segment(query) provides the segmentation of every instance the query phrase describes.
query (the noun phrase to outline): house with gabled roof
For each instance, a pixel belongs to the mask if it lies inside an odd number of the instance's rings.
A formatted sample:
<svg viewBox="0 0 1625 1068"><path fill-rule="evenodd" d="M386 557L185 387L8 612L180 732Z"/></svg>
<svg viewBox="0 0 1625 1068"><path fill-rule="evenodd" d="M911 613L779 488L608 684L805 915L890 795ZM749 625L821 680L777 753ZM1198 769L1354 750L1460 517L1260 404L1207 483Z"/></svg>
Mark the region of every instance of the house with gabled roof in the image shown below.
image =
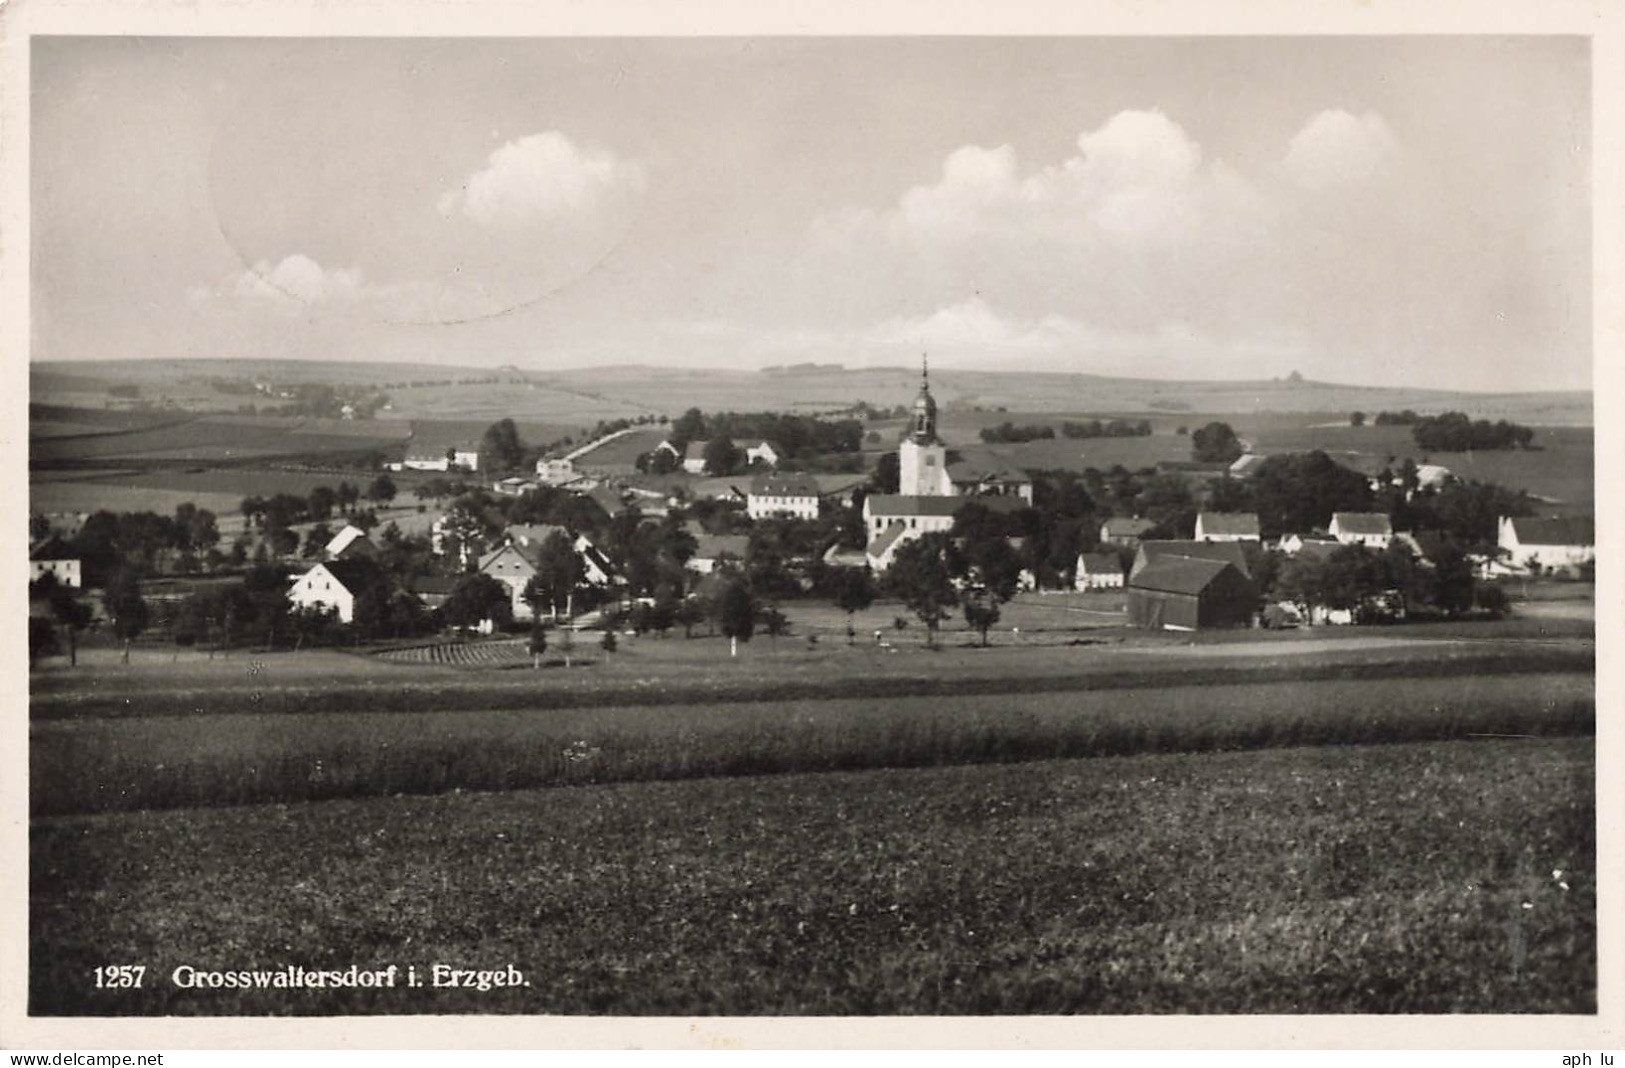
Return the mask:
<svg viewBox="0 0 1625 1068"><path fill-rule="evenodd" d="M347 524L324 546L324 555L327 560L337 560L361 557L375 558L379 552L377 546L362 529L352 524Z"/></svg>
<svg viewBox="0 0 1625 1068"><path fill-rule="evenodd" d="M365 557L318 562L307 572L293 579L287 594L294 609L334 610L340 622L347 624L353 622L356 601L369 587L389 581L377 563Z"/></svg>
<svg viewBox="0 0 1625 1068"><path fill-rule="evenodd" d="M761 440L752 444L742 445L746 466L760 464L770 467L775 467L779 464L781 457L780 450L767 440Z"/></svg>
<svg viewBox="0 0 1625 1068"><path fill-rule="evenodd" d="M1079 591L1103 589L1123 589L1126 579L1118 552L1096 552L1092 553L1080 553L1077 559L1074 572L1074 588Z"/></svg>
<svg viewBox="0 0 1625 1068"><path fill-rule="evenodd" d="M683 470L691 474L705 474L705 451L710 441L690 441L685 448L681 461Z"/></svg>
<svg viewBox="0 0 1625 1068"><path fill-rule="evenodd" d="M1014 496L1020 498L1030 506L1033 499L1033 481L1025 471L1007 465L982 463L962 460L948 465L947 475L955 493L964 496Z"/></svg>
<svg viewBox="0 0 1625 1068"><path fill-rule="evenodd" d="M1198 541L1220 542L1261 541L1259 516L1251 513L1225 513L1204 511L1198 513L1193 537Z"/></svg>
<svg viewBox="0 0 1625 1068"><path fill-rule="evenodd" d="M1152 520L1138 517L1110 517L1103 523L1100 534L1100 542L1107 544L1119 545L1132 548L1138 545L1143 536L1153 530L1156 525Z"/></svg>
<svg viewBox="0 0 1625 1068"><path fill-rule="evenodd" d="M786 516L809 520L817 520L819 512L820 490L817 480L810 474L791 472L783 473L775 472L757 475L752 481L747 498L747 513L753 520L777 516Z"/></svg>
<svg viewBox="0 0 1625 1068"><path fill-rule="evenodd" d="M61 587L82 588L82 572L81 561L77 553L58 535L53 535L34 547L29 556L30 574L29 582L35 582L47 575L53 575Z"/></svg>
<svg viewBox="0 0 1625 1068"><path fill-rule="evenodd" d="M1393 528L1389 516L1383 513L1363 512L1334 512L1327 532L1340 543L1376 549L1385 549L1393 538Z"/></svg>
<svg viewBox="0 0 1625 1068"><path fill-rule="evenodd" d="M1540 572L1578 567L1595 562L1595 524L1593 517L1542 518L1524 517L1500 517L1498 524L1498 547L1505 551L1511 564Z"/></svg>

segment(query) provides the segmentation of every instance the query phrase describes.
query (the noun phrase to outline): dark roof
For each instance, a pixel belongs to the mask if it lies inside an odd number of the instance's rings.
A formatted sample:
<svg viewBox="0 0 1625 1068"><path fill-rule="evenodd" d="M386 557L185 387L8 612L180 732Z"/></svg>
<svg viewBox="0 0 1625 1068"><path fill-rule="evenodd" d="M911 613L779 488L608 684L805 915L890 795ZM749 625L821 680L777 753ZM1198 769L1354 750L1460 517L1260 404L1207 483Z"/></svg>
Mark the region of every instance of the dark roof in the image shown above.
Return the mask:
<svg viewBox="0 0 1625 1068"><path fill-rule="evenodd" d="M1389 516L1382 513L1356 512L1335 512L1332 519L1342 533L1365 535L1388 535L1392 533L1392 524Z"/></svg>
<svg viewBox="0 0 1625 1068"><path fill-rule="evenodd" d="M74 552L60 536L53 535L33 549L28 558L32 561L49 561L78 559L78 554Z"/></svg>
<svg viewBox="0 0 1625 1068"><path fill-rule="evenodd" d="M454 589L459 580L459 576L431 575L419 575L412 580L412 591L417 594L424 595L449 595Z"/></svg>
<svg viewBox="0 0 1625 1068"><path fill-rule="evenodd" d="M705 440L697 440L688 442L684 454L684 460L700 460L704 458L705 449L709 442Z"/></svg>
<svg viewBox="0 0 1625 1068"><path fill-rule="evenodd" d="M1192 595L1200 594L1222 573L1228 570L1235 571L1233 565L1225 561L1200 559L1185 557L1163 557L1152 562L1131 579L1131 585L1136 588Z"/></svg>
<svg viewBox="0 0 1625 1068"><path fill-rule="evenodd" d="M821 494L818 482L809 474L790 472L776 473L757 475L752 483L750 494L758 496L817 497Z"/></svg>
<svg viewBox="0 0 1625 1068"><path fill-rule="evenodd" d="M1566 518L1515 518L1511 520L1519 542L1523 545L1563 545L1590 546L1595 545L1594 519L1590 517L1570 517Z"/></svg>
<svg viewBox="0 0 1625 1068"><path fill-rule="evenodd" d="M1116 537L1127 536L1137 536L1153 528L1156 524L1151 519L1132 517L1113 517L1106 520L1104 526L1108 536Z"/></svg>
<svg viewBox="0 0 1625 1068"><path fill-rule="evenodd" d="M1259 519L1256 514L1238 513L1201 512L1199 516L1199 522L1205 534L1237 535L1258 536L1260 531Z"/></svg>
<svg viewBox="0 0 1625 1068"><path fill-rule="evenodd" d="M329 561L316 566L323 566L346 589L353 593L380 579L383 574L381 567L372 560L363 557Z"/></svg>
<svg viewBox="0 0 1625 1068"><path fill-rule="evenodd" d="M953 496L921 496L886 494L873 494L865 499L865 509L873 515L922 516L954 516L968 498Z"/></svg>
<svg viewBox="0 0 1625 1068"><path fill-rule="evenodd" d="M1146 568L1164 558L1183 558L1224 562L1233 565L1243 576L1252 577L1242 542L1211 542L1188 540L1145 540L1140 543L1138 560L1144 560Z"/></svg>
<svg viewBox="0 0 1625 1068"><path fill-rule="evenodd" d="M1121 559L1117 553L1082 553L1078 559L1078 570L1088 574L1121 574L1123 571Z"/></svg>
<svg viewBox="0 0 1625 1068"><path fill-rule="evenodd" d="M901 537L907 528L901 522L893 522L885 530L869 543L865 550L868 556L878 559L883 556L887 549Z"/></svg>

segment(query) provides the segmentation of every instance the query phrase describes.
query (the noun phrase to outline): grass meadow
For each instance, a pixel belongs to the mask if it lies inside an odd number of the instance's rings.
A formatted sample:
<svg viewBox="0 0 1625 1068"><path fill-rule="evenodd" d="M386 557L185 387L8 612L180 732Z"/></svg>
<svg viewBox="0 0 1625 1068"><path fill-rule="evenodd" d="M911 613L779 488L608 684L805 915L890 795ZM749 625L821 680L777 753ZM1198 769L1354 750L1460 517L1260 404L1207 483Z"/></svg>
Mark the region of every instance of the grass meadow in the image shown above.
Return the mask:
<svg viewBox="0 0 1625 1068"><path fill-rule="evenodd" d="M721 701L667 693L659 704L583 700L469 709L391 710L363 699L318 711L274 710L256 714L252 698L228 712L35 720L29 737L32 808L37 816L116 810L309 801L348 797L854 769L1013 762L1049 758L1448 739L1473 736L1590 734L1594 728L1594 680L1585 672L1524 673L1513 678L1478 673L1378 678L1311 677L1289 684L1214 673L1174 685L1148 674L1097 677L1098 688L1060 679L1050 692L1001 680L910 693L911 686L846 697L757 688Z"/></svg>
<svg viewBox="0 0 1625 1068"><path fill-rule="evenodd" d="M572 788L36 819L31 830L31 1013L45 1015L292 1015L357 1013L702 1014L1593 1013L1597 1010L1596 869L1591 738L1490 739L1359 745L580 786ZM507 988L277 991L180 990L168 978L180 964L207 969L434 966L521 970L528 985ZM139 991L96 991L92 969L110 961L148 966Z"/></svg>

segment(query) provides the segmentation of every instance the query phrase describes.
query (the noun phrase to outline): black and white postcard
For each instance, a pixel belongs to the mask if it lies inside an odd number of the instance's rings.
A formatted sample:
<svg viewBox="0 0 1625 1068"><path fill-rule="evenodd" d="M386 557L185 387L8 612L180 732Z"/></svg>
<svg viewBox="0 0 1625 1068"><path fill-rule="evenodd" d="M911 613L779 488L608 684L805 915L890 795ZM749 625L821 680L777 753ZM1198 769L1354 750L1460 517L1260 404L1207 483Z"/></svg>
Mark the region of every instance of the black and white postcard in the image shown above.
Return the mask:
<svg viewBox="0 0 1625 1068"><path fill-rule="evenodd" d="M8 729L7 1044L208 1045L210 1020L268 1046L443 1042L448 1016L469 1044L1618 1046L1618 918L1606 869L1618 796L1606 648L1618 636L1617 429L1607 373L1620 357L1620 10L1597 2L1498 16L1183 7L1160 13L845 11L805 23L780 10L712 14L344 5L18 6L3 12L7 326L16 563Z"/></svg>

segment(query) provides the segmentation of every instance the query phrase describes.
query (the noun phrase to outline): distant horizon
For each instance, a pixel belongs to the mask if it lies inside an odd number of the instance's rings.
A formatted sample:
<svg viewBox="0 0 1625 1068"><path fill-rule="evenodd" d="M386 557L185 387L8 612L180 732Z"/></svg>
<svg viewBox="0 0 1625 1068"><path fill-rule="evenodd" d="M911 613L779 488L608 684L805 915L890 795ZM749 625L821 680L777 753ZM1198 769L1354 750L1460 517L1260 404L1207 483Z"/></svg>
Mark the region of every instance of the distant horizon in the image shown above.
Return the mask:
<svg viewBox="0 0 1625 1068"><path fill-rule="evenodd" d="M817 367L825 373L919 374L919 367L902 364L850 365L828 360L809 360L747 368L721 366L665 366L644 362L579 364L543 369L508 363L487 365L467 364L448 365L404 360L350 361L296 356L239 357L152 357L30 360L28 366L70 374L74 366L114 368L150 364L267 364L288 363L322 367L339 366L413 369L449 374L511 371L519 374L540 376L616 371L643 370L689 376L722 374L765 375L806 366ZM1077 371L1011 368L983 368L937 363L933 357L932 370L954 375L970 374L1003 377L1078 377L1117 382L1181 385L1233 386L1285 384L1336 389L1491 396L1581 394L1595 397L1595 386L1484 390L1352 382L1301 376L1296 382L1288 375L1259 378L1168 378Z"/></svg>

